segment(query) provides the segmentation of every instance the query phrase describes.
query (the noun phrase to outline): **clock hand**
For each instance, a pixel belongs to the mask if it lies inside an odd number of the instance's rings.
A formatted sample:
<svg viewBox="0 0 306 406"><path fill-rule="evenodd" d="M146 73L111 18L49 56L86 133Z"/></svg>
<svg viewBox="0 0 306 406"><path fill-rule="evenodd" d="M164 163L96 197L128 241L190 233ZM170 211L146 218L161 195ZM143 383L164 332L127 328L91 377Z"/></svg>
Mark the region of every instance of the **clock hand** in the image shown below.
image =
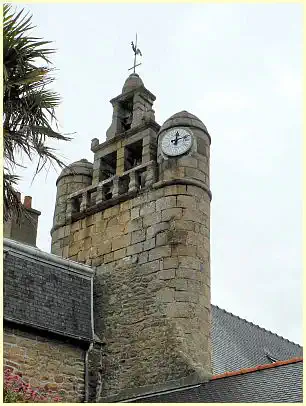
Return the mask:
<svg viewBox="0 0 306 406"><path fill-rule="evenodd" d="M175 140L172 140L170 141L176 145L177 145L178 138L179 136L179 132L177 131L175 136Z"/></svg>
<svg viewBox="0 0 306 406"><path fill-rule="evenodd" d="M176 143L174 144L177 145L178 140L183 139L189 138L188 137L188 135L184 135L184 136L176 138L175 140L171 140L172 143Z"/></svg>
<svg viewBox="0 0 306 406"><path fill-rule="evenodd" d="M185 139L188 138L188 135L184 135L184 136L178 138L177 141L181 139Z"/></svg>

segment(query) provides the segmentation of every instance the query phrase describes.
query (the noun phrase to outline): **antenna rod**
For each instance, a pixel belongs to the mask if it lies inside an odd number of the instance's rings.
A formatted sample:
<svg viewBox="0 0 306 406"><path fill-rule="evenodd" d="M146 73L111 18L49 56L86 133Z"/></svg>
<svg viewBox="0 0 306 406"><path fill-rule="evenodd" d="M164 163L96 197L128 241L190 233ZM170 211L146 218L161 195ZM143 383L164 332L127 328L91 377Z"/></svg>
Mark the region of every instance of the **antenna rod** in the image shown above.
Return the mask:
<svg viewBox="0 0 306 406"><path fill-rule="evenodd" d="M134 74L135 72L136 62L137 48L137 32L136 34L135 48L134 55Z"/></svg>

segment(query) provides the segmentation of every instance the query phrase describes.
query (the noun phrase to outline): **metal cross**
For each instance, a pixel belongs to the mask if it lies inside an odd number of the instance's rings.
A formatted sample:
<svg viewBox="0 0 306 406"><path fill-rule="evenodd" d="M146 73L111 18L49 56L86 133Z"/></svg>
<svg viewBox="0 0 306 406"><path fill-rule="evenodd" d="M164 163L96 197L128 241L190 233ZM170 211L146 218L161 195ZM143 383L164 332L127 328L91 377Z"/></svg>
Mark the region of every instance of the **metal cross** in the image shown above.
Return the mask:
<svg viewBox="0 0 306 406"><path fill-rule="evenodd" d="M137 32L136 34L136 38L135 45L132 40L131 44L134 54L134 63L133 68L132 66L129 70L133 69L133 73L135 73L135 68L140 65L142 64L140 63L136 64L136 59L137 55L143 56L142 55L142 54L139 48L137 48Z"/></svg>

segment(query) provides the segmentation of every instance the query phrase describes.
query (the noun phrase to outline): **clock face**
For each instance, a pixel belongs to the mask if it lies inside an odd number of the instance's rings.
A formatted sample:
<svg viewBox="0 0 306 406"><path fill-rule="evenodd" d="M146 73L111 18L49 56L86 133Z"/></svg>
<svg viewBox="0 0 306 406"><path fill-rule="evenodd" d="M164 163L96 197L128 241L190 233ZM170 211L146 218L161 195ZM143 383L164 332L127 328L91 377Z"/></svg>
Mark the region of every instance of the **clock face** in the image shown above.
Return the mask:
<svg viewBox="0 0 306 406"><path fill-rule="evenodd" d="M192 135L191 131L181 128L175 128L168 131L163 137L161 143L161 148L163 152L167 155L172 156L177 156L182 154L186 152L191 148L192 142Z"/></svg>

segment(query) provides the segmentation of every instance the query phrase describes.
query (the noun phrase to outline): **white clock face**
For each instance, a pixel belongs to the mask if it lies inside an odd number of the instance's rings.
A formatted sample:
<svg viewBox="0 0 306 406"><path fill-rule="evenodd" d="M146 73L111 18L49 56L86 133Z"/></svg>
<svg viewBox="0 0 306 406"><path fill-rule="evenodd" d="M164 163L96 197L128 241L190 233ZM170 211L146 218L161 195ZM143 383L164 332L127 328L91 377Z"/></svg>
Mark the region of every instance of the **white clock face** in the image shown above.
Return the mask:
<svg viewBox="0 0 306 406"><path fill-rule="evenodd" d="M192 142L192 134L190 130L188 131L182 128L175 128L168 131L163 137L161 143L161 148L163 152L167 155L172 156L177 156L182 154L186 152L191 148Z"/></svg>

